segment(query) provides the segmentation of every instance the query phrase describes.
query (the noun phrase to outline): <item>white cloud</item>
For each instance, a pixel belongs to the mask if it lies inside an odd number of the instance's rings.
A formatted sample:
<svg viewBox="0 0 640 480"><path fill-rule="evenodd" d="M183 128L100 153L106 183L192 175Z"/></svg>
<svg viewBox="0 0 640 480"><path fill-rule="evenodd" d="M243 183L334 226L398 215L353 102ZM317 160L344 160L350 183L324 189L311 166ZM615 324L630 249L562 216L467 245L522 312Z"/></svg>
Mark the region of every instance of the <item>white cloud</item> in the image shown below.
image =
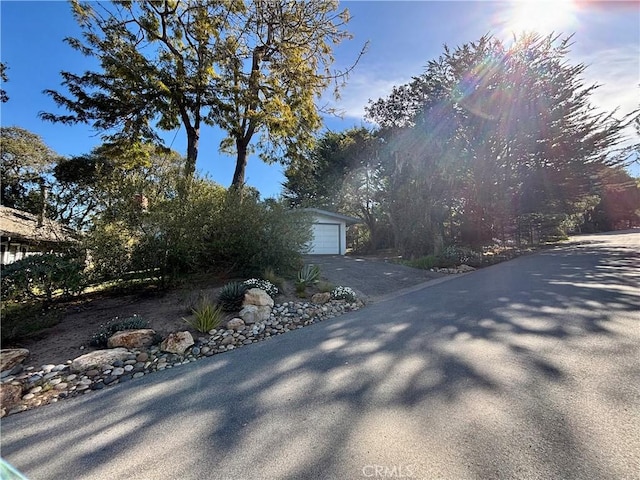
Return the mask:
<svg viewBox="0 0 640 480"><path fill-rule="evenodd" d="M578 58L578 61L587 65L584 76L585 85L597 84L601 86L592 93L592 104L597 108L608 113L612 112L617 109L616 117L620 119L637 110L640 106L640 44L630 44L618 47L595 50ZM626 130L626 137L620 145L625 147L638 143L637 133L633 125L629 125Z"/></svg>
<svg viewBox="0 0 640 480"><path fill-rule="evenodd" d="M625 114L629 113L640 107L640 44L597 50L578 58L578 61L588 66L585 72L585 80L587 85L595 83L602 85L593 92L592 100L595 106L609 112L619 108L619 114Z"/></svg>

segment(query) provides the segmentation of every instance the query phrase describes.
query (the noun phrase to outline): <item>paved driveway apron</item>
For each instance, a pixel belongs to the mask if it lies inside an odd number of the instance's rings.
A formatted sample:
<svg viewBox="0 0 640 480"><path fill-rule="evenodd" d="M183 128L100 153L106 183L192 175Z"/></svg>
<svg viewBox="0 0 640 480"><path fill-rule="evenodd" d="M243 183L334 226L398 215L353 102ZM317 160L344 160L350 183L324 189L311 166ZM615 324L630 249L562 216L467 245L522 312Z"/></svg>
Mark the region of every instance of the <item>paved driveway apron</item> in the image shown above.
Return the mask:
<svg viewBox="0 0 640 480"><path fill-rule="evenodd" d="M419 285L432 280L446 277L446 274L416 269L393 263L381 259L366 257L322 255L307 255L304 263L311 263L319 265L321 269L321 276L336 285L348 286L352 288L363 298L372 299Z"/></svg>
<svg viewBox="0 0 640 480"><path fill-rule="evenodd" d="M237 350L7 418L2 420L2 455L32 480L49 479L376 479L636 479L640 478L640 271L640 233L591 237L591 243L554 249L501 264L376 303L361 310Z"/></svg>

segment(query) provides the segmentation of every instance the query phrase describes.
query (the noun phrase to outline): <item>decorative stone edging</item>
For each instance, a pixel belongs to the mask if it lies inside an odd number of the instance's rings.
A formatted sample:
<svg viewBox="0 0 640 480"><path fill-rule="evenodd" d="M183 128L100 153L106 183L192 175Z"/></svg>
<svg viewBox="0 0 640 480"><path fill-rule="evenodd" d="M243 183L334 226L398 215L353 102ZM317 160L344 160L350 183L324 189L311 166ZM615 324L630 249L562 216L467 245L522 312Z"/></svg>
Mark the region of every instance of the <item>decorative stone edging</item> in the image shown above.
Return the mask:
<svg viewBox="0 0 640 480"><path fill-rule="evenodd" d="M73 373L70 368L72 360L56 365L44 365L38 370L33 367L27 367L18 374L6 376L0 380L3 387L21 389L21 400L7 412L3 407L0 411L0 417L24 411L43 405L56 402L61 399L73 397L135 379L154 372L172 368L257 342L352 311L360 309L364 304L359 300L353 303L349 303L343 300L333 300L323 305L299 302L287 302L275 305L269 319L265 321L249 325L236 325L235 329L219 329L210 331L208 336L198 337L192 347L183 355L162 352L157 345L142 350L131 350L128 358L116 361L101 369L95 369L80 373Z"/></svg>

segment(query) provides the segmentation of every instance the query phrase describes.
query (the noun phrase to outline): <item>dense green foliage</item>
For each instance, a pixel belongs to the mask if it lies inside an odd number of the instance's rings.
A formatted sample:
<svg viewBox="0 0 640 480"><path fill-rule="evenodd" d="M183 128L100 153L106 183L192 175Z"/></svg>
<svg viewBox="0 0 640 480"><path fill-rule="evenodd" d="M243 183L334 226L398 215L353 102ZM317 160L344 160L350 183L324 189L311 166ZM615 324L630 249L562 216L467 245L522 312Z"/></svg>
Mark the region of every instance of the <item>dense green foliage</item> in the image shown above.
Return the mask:
<svg viewBox="0 0 640 480"><path fill-rule="evenodd" d="M0 152L1 156L0 171L1 204L6 207L14 208L36 214L42 213L44 203L42 188L45 184L47 175L58 157L42 140L38 135L18 127L0 127Z"/></svg>
<svg viewBox="0 0 640 480"><path fill-rule="evenodd" d="M54 308L42 301L22 302L7 301L4 297L1 306L0 339L2 343L2 348L8 348L16 340L22 338L46 328L48 328L58 324L63 316L63 310Z"/></svg>
<svg viewBox="0 0 640 480"><path fill-rule="evenodd" d="M598 86L585 86L582 79L586 66L567 61L571 39L530 35L519 37L509 45L488 36L454 49L447 48L439 58L429 61L423 74L414 77L410 83L395 87L388 97L369 103L367 117L379 126L374 133L360 130L326 134L305 161L288 168L285 194L292 203L330 208L362 218L371 231L370 245L377 247L392 246L407 258L438 254L449 245L461 245L479 249L482 245L513 240L520 246L564 237L587 219L590 225L605 225L597 217L602 213L620 219L608 225L632 225L639 206L630 187L625 190L625 215L606 205L606 198L615 198L611 186L619 183L613 171L626 160L616 150L624 139L624 131L638 112L620 118L595 109L590 101Z"/></svg>
<svg viewBox="0 0 640 480"><path fill-rule="evenodd" d="M385 208L384 196L386 188L385 167L379 152L383 146L381 138L364 128L354 128L341 132L328 132L319 138L316 146L300 159L289 166L285 173L287 179L284 185L284 196L292 206L316 207L339 212L361 219L367 227L368 237L360 240L373 249L388 246L389 231Z"/></svg>
<svg viewBox="0 0 640 480"><path fill-rule="evenodd" d="M116 168L117 182L111 182L109 202L95 219L92 227L85 236L84 243L91 256L90 271L96 281L121 278L129 272L147 272L147 276L159 278L164 285L186 274L195 272L232 273L240 275L256 275L268 268L281 272L291 271L298 267L301 253L310 237L309 219L304 215L289 211L282 205L273 201L260 201L257 195L246 189L239 195L237 191L229 192L207 179L195 177L188 192L179 195L181 175L176 161L170 160L168 164L154 163L130 168L122 172ZM143 199L143 205L135 199Z"/></svg>
<svg viewBox="0 0 640 480"><path fill-rule="evenodd" d="M588 209L584 216L584 220L580 227L582 232L586 233L624 229L640 226L640 180L631 178L621 167L614 169L605 169L599 174L598 203L592 202L592 208Z"/></svg>
<svg viewBox="0 0 640 480"><path fill-rule="evenodd" d="M34 257L27 262L29 268L9 267L3 279L3 289L14 297L41 296L51 299L54 290L63 289L65 293L75 292L79 274L95 283L136 278L156 279L165 286L184 275L199 272L246 275L258 275L268 269L283 274L297 270L301 262L301 254L310 238L310 219L302 213L289 211L283 204L272 200L261 201L257 193L248 189L227 191L208 179L194 176L189 189L181 192L183 159L174 152L166 151L147 145L138 145L135 150L126 154L110 147L99 147L87 156L59 160L53 169L53 179L48 212L56 215L59 221L85 230L81 236L81 250L87 252L87 269L83 272L84 256L73 263L70 256ZM62 257L78 270L72 275L68 269L61 270Z"/></svg>
<svg viewBox="0 0 640 480"><path fill-rule="evenodd" d="M50 303L56 293L60 292L65 298L81 292L85 285L84 264L78 253L68 254L58 254L50 253L33 255L3 267L2 272L2 300L42 299Z"/></svg>
<svg viewBox="0 0 640 480"><path fill-rule="evenodd" d="M69 94L51 90L46 91L68 114L43 113L43 119L66 123L90 123L97 130L103 132L105 141L118 145L130 145L142 140L160 142L159 130L174 130L182 125L187 137L187 150L184 174L188 182L195 172L201 129L205 125L216 125L228 134L220 148L236 153L237 160L232 185L237 188L243 185L250 144L256 134L262 134L257 146L267 160L290 158L310 144L312 133L320 127L321 121L315 101L332 81L346 76L345 72L331 72L333 46L350 37L344 28L349 19L347 10L338 13L338 2L331 0L319 0L311 2L194 0L121 2L83 2L72 0L73 13L82 31L82 38L66 39L71 47L100 61L101 70L80 75L62 71L63 83Z"/></svg>
<svg viewBox="0 0 640 480"><path fill-rule="evenodd" d="M246 194L241 197L232 191L226 196L212 220L211 233L205 239L205 248L206 256L216 261L218 266L244 276L258 275L266 269L271 267L276 273L284 274L297 270L301 262L301 253L311 238L311 220L305 213L290 210L280 203L272 201L259 202L257 197Z"/></svg>

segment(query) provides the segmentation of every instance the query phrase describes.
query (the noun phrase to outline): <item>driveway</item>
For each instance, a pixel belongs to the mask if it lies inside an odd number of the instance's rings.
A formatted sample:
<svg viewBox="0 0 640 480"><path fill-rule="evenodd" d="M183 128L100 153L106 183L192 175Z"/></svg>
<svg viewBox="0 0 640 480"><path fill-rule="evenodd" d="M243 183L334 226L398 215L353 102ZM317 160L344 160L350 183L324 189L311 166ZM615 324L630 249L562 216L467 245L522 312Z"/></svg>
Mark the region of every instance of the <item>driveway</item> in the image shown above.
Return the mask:
<svg viewBox="0 0 640 480"><path fill-rule="evenodd" d="M640 467L640 233L590 237L587 242L522 257L379 302L355 312L205 360L164 371L94 393L2 419L2 456L32 479L351 479L390 478L421 479L639 479Z"/></svg>
<svg viewBox="0 0 640 480"><path fill-rule="evenodd" d="M415 287L436 279L449 277L448 275L409 267L393 263L382 258L354 256L320 255L307 255L304 262L319 265L321 269L321 276L335 285L349 286L355 290L359 297L370 300L409 288Z"/></svg>

